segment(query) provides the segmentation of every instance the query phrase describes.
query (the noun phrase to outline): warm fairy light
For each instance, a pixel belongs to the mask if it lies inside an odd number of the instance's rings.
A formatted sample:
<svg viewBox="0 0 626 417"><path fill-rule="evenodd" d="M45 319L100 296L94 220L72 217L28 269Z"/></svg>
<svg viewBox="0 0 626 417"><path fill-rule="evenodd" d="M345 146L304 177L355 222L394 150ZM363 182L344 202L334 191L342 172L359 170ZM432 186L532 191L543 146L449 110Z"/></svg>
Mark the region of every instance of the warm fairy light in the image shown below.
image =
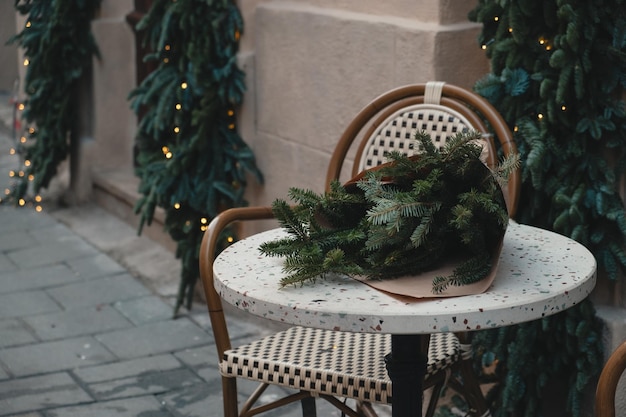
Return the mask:
<svg viewBox="0 0 626 417"><path fill-rule="evenodd" d="M228 236L227 238L227 242L229 243L233 243L234 239L232 236Z"/></svg>
<svg viewBox="0 0 626 417"><path fill-rule="evenodd" d="M35 208L35 211L40 212L43 210L41 206L39 205L38 204Z"/></svg>
<svg viewBox="0 0 626 417"><path fill-rule="evenodd" d="M235 32L235 40L238 41L239 41L240 37L241 36L239 31L237 29Z"/></svg>
<svg viewBox="0 0 626 417"><path fill-rule="evenodd" d="M25 107L26 106L22 103L21 102L18 106L18 110L23 111Z"/></svg>
<svg viewBox="0 0 626 417"><path fill-rule="evenodd" d="M21 169L18 173L19 178L20 177L24 177L25 174L23 170L22 172Z"/></svg>
<svg viewBox="0 0 626 417"><path fill-rule="evenodd" d="M28 66L30 62L29 61L28 59L24 59L23 64L24 66Z"/></svg>
<svg viewBox="0 0 626 417"><path fill-rule="evenodd" d="M207 224L208 221L207 218L201 218L200 220L201 224Z"/></svg>
<svg viewBox="0 0 626 417"><path fill-rule="evenodd" d="M542 113L539 113L537 116L537 118L540 120L544 118L542 117L544 117Z"/></svg>
<svg viewBox="0 0 626 417"><path fill-rule="evenodd" d="M26 28L30 28L31 26L32 25L30 21L27 21L25 25Z"/></svg>
<svg viewBox="0 0 626 417"><path fill-rule="evenodd" d="M562 111L566 111L567 109L568 108L564 105L562 105L561 108Z"/></svg>
<svg viewBox="0 0 626 417"><path fill-rule="evenodd" d="M481 44L481 48L484 50L488 49L487 48L487 45L483 44L482 46Z"/></svg>
<svg viewBox="0 0 626 417"><path fill-rule="evenodd" d="M175 202L174 207L176 210L180 209L181 206L180 203L176 203Z"/></svg>
<svg viewBox="0 0 626 417"><path fill-rule="evenodd" d="M231 109L229 109L227 113L228 115L228 116L232 117L234 115L234 111Z"/></svg>
<svg viewBox="0 0 626 417"><path fill-rule="evenodd" d="M10 189L6 188L4 192L5 195L9 195L11 193Z"/></svg>
<svg viewBox="0 0 626 417"><path fill-rule="evenodd" d="M174 126L174 131L175 133L179 133L180 129L177 125L175 128Z"/></svg>
<svg viewBox="0 0 626 417"><path fill-rule="evenodd" d="M191 223L188 219L185 223L186 226L189 226Z"/></svg>
<svg viewBox="0 0 626 417"><path fill-rule="evenodd" d="M494 21L497 21L495 22L499 21L499 16L495 16L494 19Z"/></svg>
<svg viewBox="0 0 626 417"><path fill-rule="evenodd" d="M26 202L25 201L24 199L19 199L18 203L20 206L24 206Z"/></svg>
<svg viewBox="0 0 626 417"><path fill-rule="evenodd" d="M17 151L13 148L11 148L9 152L11 154L9 155L14 155L16 152Z"/></svg>
<svg viewBox="0 0 626 417"><path fill-rule="evenodd" d="M540 44L543 45L547 42L546 41L544 38L540 38L539 41Z"/></svg>
<svg viewBox="0 0 626 417"><path fill-rule="evenodd" d="M24 163L25 166L28 167L31 165L31 161L27 160L25 160Z"/></svg>
<svg viewBox="0 0 626 417"><path fill-rule="evenodd" d="M552 48L552 46L548 44L549 45L546 45L545 49L547 50L545 51L550 51Z"/></svg>
<svg viewBox="0 0 626 417"><path fill-rule="evenodd" d="M37 202L41 202L42 200L42 199L41 195L36 195L35 197L35 201Z"/></svg>
<svg viewBox="0 0 626 417"><path fill-rule="evenodd" d="M11 170L10 172L9 170L9 177L14 177L15 175L15 171Z"/></svg>
<svg viewBox="0 0 626 417"><path fill-rule="evenodd" d="M167 152L165 155L166 159L171 159L173 156L172 152Z"/></svg>
<svg viewBox="0 0 626 417"><path fill-rule="evenodd" d="M35 177L33 176L35 175L31 174L28 176L28 180L31 181L33 181Z"/></svg>
<svg viewBox="0 0 626 417"><path fill-rule="evenodd" d="M164 61L162 62L167 64L169 61L169 59L168 58L164 58L163 60Z"/></svg>
<svg viewBox="0 0 626 417"><path fill-rule="evenodd" d="M511 27L509 27L508 30L509 33L512 33L513 32L513 28Z"/></svg>
<svg viewBox="0 0 626 417"><path fill-rule="evenodd" d="M32 134L35 132L35 128L31 127L29 129L29 133Z"/></svg>
<svg viewBox="0 0 626 417"><path fill-rule="evenodd" d="M177 109L175 110L180 110L182 109L182 105L179 103L177 103L175 107Z"/></svg>
<svg viewBox="0 0 626 417"><path fill-rule="evenodd" d="M171 47L168 43L168 45L165 45L164 49L167 51L168 51L172 48Z"/></svg>
<svg viewBox="0 0 626 417"><path fill-rule="evenodd" d="M184 83L181 83L181 89L186 89L188 88L188 84L186 82L182 82Z"/></svg>
<svg viewBox="0 0 626 417"><path fill-rule="evenodd" d="M204 225L203 224L200 228L201 231L204 232L208 229L208 226Z"/></svg>
<svg viewBox="0 0 626 417"><path fill-rule="evenodd" d="M25 143L27 140L28 139L24 136L23 135L20 139L20 140L21 143Z"/></svg>
<svg viewBox="0 0 626 417"><path fill-rule="evenodd" d="M233 124L231 124L227 127L231 130L235 129L235 125Z"/></svg>
<svg viewBox="0 0 626 417"><path fill-rule="evenodd" d="M514 126L514 130L513 128L514 132L518 132L519 129L518 126Z"/></svg>

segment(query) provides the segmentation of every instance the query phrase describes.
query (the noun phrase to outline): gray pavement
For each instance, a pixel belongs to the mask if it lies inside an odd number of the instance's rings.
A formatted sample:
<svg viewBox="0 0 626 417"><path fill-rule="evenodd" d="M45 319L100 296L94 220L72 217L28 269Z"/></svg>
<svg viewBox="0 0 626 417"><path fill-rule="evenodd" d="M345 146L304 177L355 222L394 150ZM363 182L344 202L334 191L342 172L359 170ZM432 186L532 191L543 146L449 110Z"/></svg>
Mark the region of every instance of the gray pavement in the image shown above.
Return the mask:
<svg viewBox="0 0 626 417"><path fill-rule="evenodd" d="M176 318L172 318L172 307L180 270L179 261L168 251L146 238L138 236L135 230L96 206L60 207L53 195L44 196L43 212L36 212L32 207L18 208L0 203L0 416L41 417L202 417L222 415L221 383L217 367L217 357L205 304L199 302ZM4 190L10 181L8 171L17 167L20 162L9 151L15 140L6 124L9 115L6 104L7 96L0 95L0 122L0 171L0 191ZM278 325L254 319L240 312L229 311L231 338L243 341L255 338L276 330ZM295 404L265 416L300 416L299 405ZM318 404L318 416L335 416L339 413L320 400ZM255 385L245 382L239 385L242 392L250 392ZM267 395L268 399L285 392L275 386Z"/></svg>

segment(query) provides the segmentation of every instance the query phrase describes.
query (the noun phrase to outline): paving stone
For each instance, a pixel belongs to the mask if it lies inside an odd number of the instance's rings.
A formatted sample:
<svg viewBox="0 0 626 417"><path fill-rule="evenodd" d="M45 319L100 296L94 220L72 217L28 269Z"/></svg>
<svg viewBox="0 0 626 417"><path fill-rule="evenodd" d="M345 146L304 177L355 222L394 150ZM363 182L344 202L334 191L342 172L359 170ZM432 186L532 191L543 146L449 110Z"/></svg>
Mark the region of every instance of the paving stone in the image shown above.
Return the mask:
<svg viewBox="0 0 626 417"><path fill-rule="evenodd" d="M133 277L129 274L126 273L118 275L112 276L90 281L75 283L47 290L50 295L67 309L71 309L102 304L108 304L120 300L124 300L149 294L149 290L142 285Z"/></svg>
<svg viewBox="0 0 626 417"><path fill-rule="evenodd" d="M0 348L31 343L36 341L36 339L32 334L24 323L17 319L5 319L0 321Z"/></svg>
<svg viewBox="0 0 626 417"><path fill-rule="evenodd" d="M89 280L106 276L119 274L127 271L118 263L105 254L100 253L93 256L84 257L77 259L73 259L66 262L72 270L83 280Z"/></svg>
<svg viewBox="0 0 626 417"><path fill-rule="evenodd" d="M0 206L0 217L3 221L0 221L0 234L10 233L15 231L34 230L40 230L57 224L56 220L44 213L38 213L28 209L19 209L14 207Z"/></svg>
<svg viewBox="0 0 626 417"><path fill-rule="evenodd" d="M57 286L77 281L81 279L80 277L65 265L61 264L56 265L6 272L0 272L0 293L5 293L35 289L39 289Z"/></svg>
<svg viewBox="0 0 626 417"><path fill-rule="evenodd" d="M53 407L69 405L93 401L91 397L66 373L58 373L46 375L0 382L0 416L9 415L21 412L38 410L49 407Z"/></svg>
<svg viewBox="0 0 626 417"><path fill-rule="evenodd" d="M75 338L5 349L0 351L0 360L13 375L24 376L40 373L51 372L105 363L115 360L114 356L92 337Z"/></svg>
<svg viewBox="0 0 626 417"><path fill-rule="evenodd" d="M212 342L212 344L195 348L186 349L175 353L174 356L190 367L202 367L208 365L212 365L216 367L218 362L216 346Z"/></svg>
<svg viewBox="0 0 626 417"><path fill-rule="evenodd" d="M120 330L96 336L98 340L117 356L126 359L162 353L172 352L208 343L212 340L203 330L186 318L153 323L130 329Z"/></svg>
<svg viewBox="0 0 626 417"><path fill-rule="evenodd" d="M139 375L143 372L149 371L153 372L168 371L181 368L182 364L172 355L168 354L164 354L108 364L89 367L78 369L73 371L74 375L82 381L87 384L126 378Z"/></svg>
<svg viewBox="0 0 626 417"><path fill-rule="evenodd" d="M172 414L167 411L155 397L151 396L147 396L104 402L100 402L86 405L49 410L45 413L47 417L146 417L172 417ZM210 415L206 413L205 417Z"/></svg>
<svg viewBox="0 0 626 417"><path fill-rule="evenodd" d="M50 241L55 243L53 244L38 245L10 252L6 254L13 262L23 268L32 268L45 265L49 265L72 259L94 255L97 253L95 248L88 244L80 238L72 235L57 237Z"/></svg>
<svg viewBox="0 0 626 417"><path fill-rule="evenodd" d="M2 272L15 271L17 268L16 264L6 255L4 253L0 253L0 272Z"/></svg>
<svg viewBox="0 0 626 417"><path fill-rule="evenodd" d="M161 298L156 296L148 296L125 301L120 301L114 304L114 307L119 311L133 323L137 325L145 324L150 322L167 320L173 317L173 307L161 300Z"/></svg>
<svg viewBox="0 0 626 417"><path fill-rule="evenodd" d="M6 294L0 294L0 318L20 317L51 312L61 311L61 309L56 302L43 291L38 290L29 291Z"/></svg>
<svg viewBox="0 0 626 417"><path fill-rule="evenodd" d="M8 379L10 377L8 373L0 366L0 380Z"/></svg>
<svg viewBox="0 0 626 417"><path fill-rule="evenodd" d="M113 308L107 305L96 306L66 311L57 313L33 316L24 319L27 324L34 330L36 335L42 340L49 340L93 334L131 327L133 325L126 318Z"/></svg>
<svg viewBox="0 0 626 417"><path fill-rule="evenodd" d="M179 369L175 370L160 372L154 372L146 371L134 377L88 385L90 390L98 400L106 400L115 398L135 396L149 394L158 394L202 383L202 380L195 375L190 369Z"/></svg>
<svg viewBox="0 0 626 417"><path fill-rule="evenodd" d="M0 234L0 251L6 252L31 246L38 242L29 234L22 231L8 231Z"/></svg>

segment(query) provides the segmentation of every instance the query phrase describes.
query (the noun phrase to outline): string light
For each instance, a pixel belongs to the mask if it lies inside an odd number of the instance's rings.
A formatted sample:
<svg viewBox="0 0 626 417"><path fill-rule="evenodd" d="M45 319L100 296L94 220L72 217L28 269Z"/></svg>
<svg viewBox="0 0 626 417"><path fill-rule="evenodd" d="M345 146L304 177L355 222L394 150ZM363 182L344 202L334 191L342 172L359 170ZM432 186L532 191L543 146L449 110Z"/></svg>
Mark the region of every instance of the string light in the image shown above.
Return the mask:
<svg viewBox="0 0 626 417"><path fill-rule="evenodd" d="M513 28L511 27L509 27L508 30L509 33L512 33L513 32Z"/></svg>
<svg viewBox="0 0 626 417"><path fill-rule="evenodd" d="M23 136L20 138L20 142L22 143L26 143L27 139L25 136Z"/></svg>
<svg viewBox="0 0 626 417"><path fill-rule="evenodd" d="M486 50L487 49L487 45L486 44L482 44L484 45L481 45L481 49Z"/></svg>
<svg viewBox="0 0 626 417"><path fill-rule="evenodd" d="M204 232L208 229L208 226L204 225L203 224L200 228L201 231Z"/></svg>
<svg viewBox="0 0 626 417"><path fill-rule="evenodd" d="M177 109L175 110L180 110L182 109L182 105L179 103L177 103L175 107Z"/></svg>
<svg viewBox="0 0 626 417"><path fill-rule="evenodd" d="M29 21L27 21L25 25L26 28L30 28L31 26L31 22Z"/></svg>
<svg viewBox="0 0 626 417"><path fill-rule="evenodd" d="M24 163L25 166L28 167L32 164L31 163L29 160L25 160Z"/></svg>
<svg viewBox="0 0 626 417"><path fill-rule="evenodd" d="M10 155L15 155L16 151L14 148L11 148L9 152Z"/></svg>
<svg viewBox="0 0 626 417"><path fill-rule="evenodd" d="M18 110L23 111L25 107L26 106L22 103L21 102L18 106Z"/></svg>
<svg viewBox="0 0 626 417"><path fill-rule="evenodd" d="M43 206L38 205L35 207L35 211L40 212L43 210L42 207Z"/></svg>
<svg viewBox="0 0 626 417"><path fill-rule="evenodd" d="M169 58L164 58L163 61L166 65L169 61Z"/></svg>
<svg viewBox="0 0 626 417"><path fill-rule="evenodd" d="M201 224L207 224L208 221L207 218L203 218L205 217L201 218L201 221L200 219Z"/></svg>
<svg viewBox="0 0 626 417"><path fill-rule="evenodd" d="M239 31L237 29L235 32L235 40L238 41L239 41L240 37L241 36Z"/></svg>
<svg viewBox="0 0 626 417"><path fill-rule="evenodd" d="M35 197L35 201L39 203L40 201L41 203L42 199L41 195L36 195Z"/></svg>
<svg viewBox="0 0 626 417"><path fill-rule="evenodd" d="M537 116L537 118L540 120L544 118L542 117L544 117L542 113L539 113Z"/></svg>
<svg viewBox="0 0 626 417"><path fill-rule="evenodd" d="M494 19L494 21L498 22L499 20L499 16L495 16Z"/></svg>
<svg viewBox="0 0 626 417"><path fill-rule="evenodd" d="M181 83L181 89L186 89L188 88L188 84L186 82L182 82L184 83Z"/></svg>
<svg viewBox="0 0 626 417"><path fill-rule="evenodd" d="M24 199L19 199L18 203L20 206L24 206L26 203Z"/></svg>
<svg viewBox="0 0 626 417"><path fill-rule="evenodd" d="M229 117L232 117L234 115L234 111L231 109L229 109L227 113Z"/></svg>
<svg viewBox="0 0 626 417"><path fill-rule="evenodd" d="M181 207L180 203L175 203L174 206L175 209L177 210L181 208Z"/></svg>
<svg viewBox="0 0 626 417"><path fill-rule="evenodd" d="M174 131L175 133L179 133L180 129L177 125L175 128L174 126Z"/></svg>
<svg viewBox="0 0 626 417"><path fill-rule="evenodd" d="M234 242L234 238L232 236L228 236L227 238L227 242L229 243L233 243Z"/></svg>
<svg viewBox="0 0 626 417"><path fill-rule="evenodd" d="M568 108L564 105L562 105L561 108L562 111L566 111L567 109Z"/></svg>
<svg viewBox="0 0 626 417"><path fill-rule="evenodd" d="M35 132L35 129L32 127L29 128L29 133L32 134L36 133Z"/></svg>
<svg viewBox="0 0 626 417"><path fill-rule="evenodd" d="M34 180L34 176L35 175L31 174L28 176L28 180L30 181L33 181Z"/></svg>
<svg viewBox="0 0 626 417"><path fill-rule="evenodd" d="M235 124L231 124L227 127L231 130L235 129Z"/></svg>
<svg viewBox="0 0 626 417"><path fill-rule="evenodd" d="M29 61L28 59L24 59L23 64L24 66L28 66L30 62Z"/></svg>
<svg viewBox="0 0 626 417"><path fill-rule="evenodd" d="M168 45L165 45L164 48L167 52L168 51L172 48L171 47L168 43Z"/></svg>
<svg viewBox="0 0 626 417"><path fill-rule="evenodd" d="M9 170L9 177L13 178L14 176L15 178L15 171L11 170L10 172Z"/></svg>

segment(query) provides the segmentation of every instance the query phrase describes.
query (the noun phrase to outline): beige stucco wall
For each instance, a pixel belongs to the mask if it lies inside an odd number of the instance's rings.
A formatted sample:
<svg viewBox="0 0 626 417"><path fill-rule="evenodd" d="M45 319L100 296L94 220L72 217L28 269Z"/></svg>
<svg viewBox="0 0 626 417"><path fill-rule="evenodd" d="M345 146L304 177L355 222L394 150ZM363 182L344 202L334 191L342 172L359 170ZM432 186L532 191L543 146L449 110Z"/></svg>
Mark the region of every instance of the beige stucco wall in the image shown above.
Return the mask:
<svg viewBox="0 0 626 417"><path fill-rule="evenodd" d="M488 62L475 41L480 27L467 21L467 13L475 2L456 2L428 0L398 0L390 2L331 0L289 1L240 1L246 21L246 30L242 39L243 63L251 84L243 106L241 130L243 137L253 148L259 165L265 176L265 183L261 188L252 181L247 194L251 204L268 204L278 197L285 197L290 185L323 190L326 169L333 147L343 130L359 109L381 93L401 85L438 79L470 88L476 80L488 72Z"/></svg>
<svg viewBox="0 0 626 417"><path fill-rule="evenodd" d="M7 9L0 8L0 60L3 64L0 68L0 92L13 92L14 84L18 77L18 61L17 46L14 44L6 45L7 41L16 34L16 14L12 8L7 6L12 6L12 2L5 1Z"/></svg>

